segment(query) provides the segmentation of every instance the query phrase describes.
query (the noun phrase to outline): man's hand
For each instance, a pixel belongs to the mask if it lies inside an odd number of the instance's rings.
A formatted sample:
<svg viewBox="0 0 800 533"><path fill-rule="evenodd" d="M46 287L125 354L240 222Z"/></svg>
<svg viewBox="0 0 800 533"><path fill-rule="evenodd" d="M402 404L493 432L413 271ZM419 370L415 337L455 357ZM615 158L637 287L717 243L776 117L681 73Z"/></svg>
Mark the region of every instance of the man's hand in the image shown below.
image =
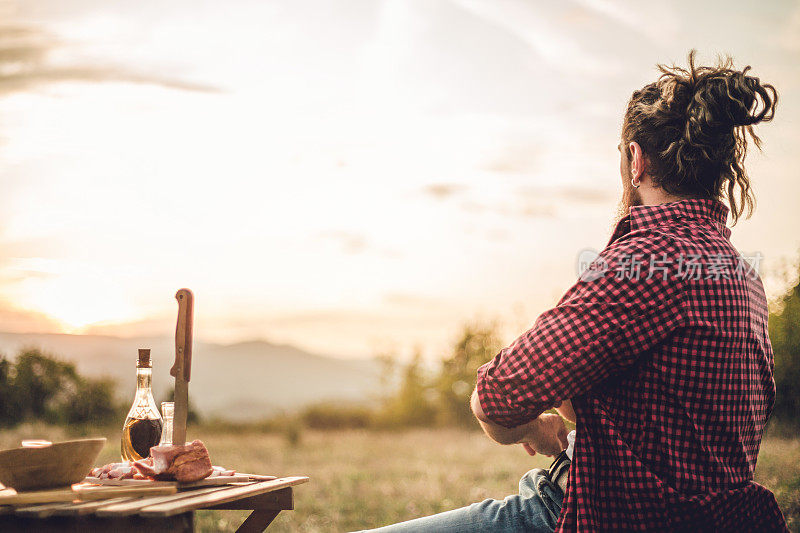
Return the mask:
<svg viewBox="0 0 800 533"><path fill-rule="evenodd" d="M550 413L544 413L535 420L526 425L527 430L522 441L523 448L532 456L538 453L549 456L555 456L563 450L567 448L568 444L567 436L568 432L561 416Z"/></svg>
<svg viewBox="0 0 800 533"><path fill-rule="evenodd" d="M494 423L484 413L476 390L472 395L471 402L472 410L484 431L490 438L503 445L522 444L528 453L532 455L539 453L552 456L556 455L568 446L566 427L562 418L558 415L547 413L542 414L532 421L517 427L507 428Z"/></svg>

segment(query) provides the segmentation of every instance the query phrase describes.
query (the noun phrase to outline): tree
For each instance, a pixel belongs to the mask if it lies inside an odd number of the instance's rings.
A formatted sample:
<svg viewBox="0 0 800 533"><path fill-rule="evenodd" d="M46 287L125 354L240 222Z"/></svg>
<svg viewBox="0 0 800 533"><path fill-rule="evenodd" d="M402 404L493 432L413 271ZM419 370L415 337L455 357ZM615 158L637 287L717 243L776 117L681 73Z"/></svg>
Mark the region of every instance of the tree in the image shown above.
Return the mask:
<svg viewBox="0 0 800 533"><path fill-rule="evenodd" d="M778 302L777 310L770 315L769 328L769 333L774 355L774 376L776 384L776 399L772 417L782 425L797 428L800 424L800 280Z"/></svg>
<svg viewBox="0 0 800 533"><path fill-rule="evenodd" d="M126 409L125 405L115 401L114 391L115 387L114 381L108 378L88 379L81 378L79 382L77 395L69 408L65 409L64 416L65 422L71 424L96 424L124 420Z"/></svg>
<svg viewBox="0 0 800 533"><path fill-rule="evenodd" d="M421 362L421 354L416 352L411 360L403 367L399 387L395 394L386 399L384 405L377 418L380 425L393 427L420 426L431 425L436 419L436 408L432 397L429 381L426 377Z"/></svg>
<svg viewBox="0 0 800 533"><path fill-rule="evenodd" d="M26 349L21 352L13 363L5 358L0 358L0 425L11 426L30 420L59 424L109 423L123 416L114 395L115 382L105 378L93 379L80 376L73 363L61 361L36 349Z"/></svg>
<svg viewBox="0 0 800 533"><path fill-rule="evenodd" d="M20 417L19 411L20 407L20 400L19 396L14 389L13 376L13 363L3 356L0 356L0 427L5 426L12 426Z"/></svg>
<svg viewBox="0 0 800 533"><path fill-rule="evenodd" d="M501 347L501 342L497 333L496 324L472 324L464 326L461 334L453 348L452 354L443 360L439 376L435 381L438 394L438 419L441 424L446 425L472 426L475 422L468 402L476 380L477 369L494 357Z"/></svg>
<svg viewBox="0 0 800 533"><path fill-rule="evenodd" d="M79 388L79 377L75 368L74 364L60 361L35 349L28 349L18 355L15 365L15 375L13 388L21 401L19 414L21 419L37 419L52 423L62 423L66 421L64 416L65 410L77 395Z"/></svg>

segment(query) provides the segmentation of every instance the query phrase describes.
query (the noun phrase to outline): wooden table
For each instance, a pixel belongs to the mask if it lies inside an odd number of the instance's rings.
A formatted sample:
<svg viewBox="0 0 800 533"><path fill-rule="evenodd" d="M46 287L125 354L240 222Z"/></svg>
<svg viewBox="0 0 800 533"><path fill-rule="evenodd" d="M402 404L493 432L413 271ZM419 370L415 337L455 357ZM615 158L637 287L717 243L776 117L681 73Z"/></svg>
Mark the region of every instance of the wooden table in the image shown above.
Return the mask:
<svg viewBox="0 0 800 533"><path fill-rule="evenodd" d="M204 509L233 510L252 510L250 514L237 531L244 532L262 532L281 511L293 509L293 486L307 482L309 477L285 477L267 481L238 483L229 485L183 490L177 493L164 496L134 497L123 497L93 501L79 501L22 506L0 506L0 531L7 532L56 532L110 531L117 533L144 531L151 533L163 531L190 532L194 530L194 511Z"/></svg>

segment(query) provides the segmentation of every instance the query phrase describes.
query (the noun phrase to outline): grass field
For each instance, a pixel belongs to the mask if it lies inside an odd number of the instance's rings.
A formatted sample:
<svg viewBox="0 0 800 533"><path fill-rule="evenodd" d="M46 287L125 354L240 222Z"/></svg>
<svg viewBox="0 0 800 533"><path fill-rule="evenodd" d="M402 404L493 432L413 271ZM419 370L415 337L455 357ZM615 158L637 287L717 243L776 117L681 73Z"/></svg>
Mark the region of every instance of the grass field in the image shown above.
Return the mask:
<svg viewBox="0 0 800 533"><path fill-rule="evenodd" d="M296 489L296 511L280 513L268 532L324 532L349 531L373 527L454 508L490 497L499 498L516 491L519 477L529 468L547 466L548 458L530 457L520 448L495 445L479 433L452 429L425 429L396 432L342 431L301 431L298 444L293 444L281 433L215 431L209 428L190 429L190 438L202 438L211 452L214 463L250 472L279 475L309 475L312 481ZM800 531L800 441L768 437L763 444L755 479L774 490L785 513L793 519L792 530ZM246 512L224 511L204 511L197 514L197 531L233 531L244 518ZM68 438L61 429L41 427L24 427L0 433L0 447L16 446L21 438ZM109 462L119 459L118 435L106 430L109 442L98 461Z"/></svg>

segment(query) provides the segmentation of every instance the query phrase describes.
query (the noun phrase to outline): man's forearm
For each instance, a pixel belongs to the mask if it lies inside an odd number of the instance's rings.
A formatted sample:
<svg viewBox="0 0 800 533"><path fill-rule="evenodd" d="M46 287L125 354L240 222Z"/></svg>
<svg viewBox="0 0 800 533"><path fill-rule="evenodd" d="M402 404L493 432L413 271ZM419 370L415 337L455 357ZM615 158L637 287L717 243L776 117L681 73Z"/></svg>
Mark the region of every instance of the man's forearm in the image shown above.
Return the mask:
<svg viewBox="0 0 800 533"><path fill-rule="evenodd" d="M490 420L484 412L476 389L473 393L470 401L473 412L487 436L500 444L506 445L524 443L529 454L540 453L552 456L556 455L568 446L567 431L562 416L571 416L574 420L574 413L569 400L562 403L558 408L561 415L553 414L541 414L534 419L519 426L508 428L499 425Z"/></svg>
<svg viewBox="0 0 800 533"><path fill-rule="evenodd" d="M521 443L526 441L526 436L529 431L528 423L523 425L511 428L507 428L490 422L486 422L479 419L479 423L487 436L499 444L507 445Z"/></svg>
<svg viewBox="0 0 800 533"><path fill-rule="evenodd" d="M574 410L572 406L571 400L566 400L559 406L555 408L561 416L567 420L573 423L577 423L576 416Z"/></svg>
<svg viewBox="0 0 800 533"><path fill-rule="evenodd" d="M499 425L491 421L484 413L477 394L477 390L475 390L472 395L470 403L473 413L484 431L492 440L505 445L523 442L529 430L529 424L524 424L520 426L509 428Z"/></svg>

